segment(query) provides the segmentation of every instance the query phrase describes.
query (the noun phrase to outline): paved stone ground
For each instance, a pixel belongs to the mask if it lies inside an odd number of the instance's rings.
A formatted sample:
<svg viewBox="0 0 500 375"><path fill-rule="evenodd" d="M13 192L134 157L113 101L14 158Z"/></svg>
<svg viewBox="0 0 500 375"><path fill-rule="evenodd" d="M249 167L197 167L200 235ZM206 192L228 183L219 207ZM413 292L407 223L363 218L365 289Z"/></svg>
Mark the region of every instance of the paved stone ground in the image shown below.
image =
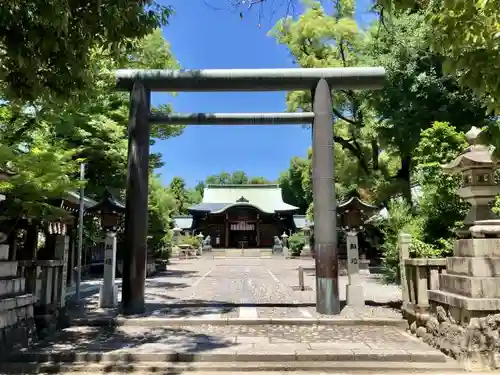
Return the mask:
<svg viewBox="0 0 500 375"><path fill-rule="evenodd" d="M151 328L145 327L74 327L63 330L54 338L25 351L24 355L31 353L38 355L65 355L73 359L75 354L98 352L102 354L123 354L132 353L138 355L145 361L158 361L158 355L169 353L178 353L214 355L247 356L252 353L267 358L272 355L291 356L290 360L300 360L300 356L307 356L310 361L312 356L317 355L317 360L324 360L320 356L344 355L370 355L399 356L417 355L420 361L430 356L445 357L433 349L394 327L371 327L353 326L349 327L261 325L247 326L240 325L228 326L212 326L208 324L203 326L158 327ZM23 357L32 361L40 357Z"/></svg>
<svg viewBox="0 0 500 375"><path fill-rule="evenodd" d="M315 294L314 259L284 259L279 257L263 258L242 258L234 257L215 259L207 256L200 259L173 260L166 273L146 280L146 289L147 315L175 318L185 318L194 317L206 319L221 318L304 318L323 317L315 311ZM327 318L401 318L398 310L401 293L397 286L381 284L377 275L365 274L362 279L367 307L354 309L347 306L343 307L340 315ZM87 314L108 314L111 312L97 309L98 291L89 293L85 301ZM298 266L304 267L307 291L298 291L293 289L298 283ZM345 301L345 287L348 281L347 276L341 276L339 280L340 297Z"/></svg>

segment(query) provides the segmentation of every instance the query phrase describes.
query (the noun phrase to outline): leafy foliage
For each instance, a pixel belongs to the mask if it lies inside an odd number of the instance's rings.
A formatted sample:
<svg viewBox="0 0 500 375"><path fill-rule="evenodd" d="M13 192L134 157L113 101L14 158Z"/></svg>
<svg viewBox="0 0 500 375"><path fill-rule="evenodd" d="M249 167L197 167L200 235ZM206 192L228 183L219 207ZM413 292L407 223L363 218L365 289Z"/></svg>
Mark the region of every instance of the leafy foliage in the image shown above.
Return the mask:
<svg viewBox="0 0 500 375"><path fill-rule="evenodd" d="M308 239L303 233L299 232L297 232L288 237L288 246L290 250L292 256L299 256L306 243Z"/></svg>
<svg viewBox="0 0 500 375"><path fill-rule="evenodd" d="M169 7L157 4L149 0L134 1L124 0L116 2L104 1L93 2L83 1L54 0L49 2L41 0L25 1L5 0L0 3L0 79L4 84L8 98L33 101L44 95L53 95L64 100L70 92L79 92L92 86L94 78L93 50L101 49L110 56L131 50L135 39L145 37L159 27L166 24L171 11Z"/></svg>
<svg viewBox="0 0 500 375"><path fill-rule="evenodd" d="M417 11L425 16L425 23L430 27L424 37L425 42L435 51L444 57L443 67L446 72L454 74L464 86L473 89L478 95L482 96L490 109L499 109L500 97L500 64L491 62L500 62L500 52L498 48L500 17L498 13L500 6L500 0L487 1L475 0L468 1L452 0L443 1L435 0L378 0L377 3L385 10L384 15L390 15L402 9L409 9L413 12Z"/></svg>

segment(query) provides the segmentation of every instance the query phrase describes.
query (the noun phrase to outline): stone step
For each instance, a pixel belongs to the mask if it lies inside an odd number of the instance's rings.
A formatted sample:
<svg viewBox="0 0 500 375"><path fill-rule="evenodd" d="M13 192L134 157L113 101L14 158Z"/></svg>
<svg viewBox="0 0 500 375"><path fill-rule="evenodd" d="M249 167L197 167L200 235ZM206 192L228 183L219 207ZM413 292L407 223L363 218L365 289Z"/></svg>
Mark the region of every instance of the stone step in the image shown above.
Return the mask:
<svg viewBox="0 0 500 375"><path fill-rule="evenodd" d="M18 262L16 261L0 261L0 279L3 278L15 277L17 274L17 266Z"/></svg>
<svg viewBox="0 0 500 375"><path fill-rule="evenodd" d="M0 261L4 261L8 260L9 254L9 245L5 244L0 244Z"/></svg>
<svg viewBox="0 0 500 375"><path fill-rule="evenodd" d="M15 277L17 278L5 279L0 279L0 297L5 296L16 295L22 293L25 289L25 278L21 278Z"/></svg>
<svg viewBox="0 0 500 375"><path fill-rule="evenodd" d="M127 373L148 374L155 373L166 374L215 375L221 373L237 372L242 375L258 373L260 375L275 375L290 371L295 375L325 374L325 373L342 375L353 374L361 374L365 375L380 374L416 375L421 374L435 375L448 374L463 374L467 373L455 363L445 363L389 362L333 361L329 362L323 361L303 362L293 361L277 362L208 362L174 363L170 362L130 363L103 362L95 363L79 362L69 363L8 363L0 367L4 374L57 373L61 375L68 373L103 374L122 374ZM478 375L483 373L469 373L467 375Z"/></svg>
<svg viewBox="0 0 500 375"><path fill-rule="evenodd" d="M69 363L122 362L151 363L166 362L170 363L197 362L304 362L322 361L327 362L374 362L431 363L435 364L452 363L443 354L435 350L375 349L361 349L357 346L351 349L347 343L344 347L335 349L325 344L324 348L308 349L305 345L280 343L279 345L260 345L256 347L250 344L243 344L235 348L229 348L208 344L196 348L181 350L164 349L161 344L147 344L137 348L129 348L113 350L104 347L99 351L77 351L69 349L65 351L45 350L35 351L28 350L13 354L9 359L9 363L27 363L31 362L44 363ZM145 349L146 345L151 347Z"/></svg>
<svg viewBox="0 0 500 375"><path fill-rule="evenodd" d="M496 277L500 276L500 257L486 257L482 258L462 257L448 257L446 260L447 267L446 268L448 274L452 274L468 276L483 277Z"/></svg>
<svg viewBox="0 0 500 375"><path fill-rule="evenodd" d="M477 238L473 239L462 239L455 241L454 251L454 255L458 257L500 257L500 238Z"/></svg>
<svg viewBox="0 0 500 375"><path fill-rule="evenodd" d="M35 301L35 297L31 294L21 294L23 295L11 296L3 298L0 298L0 314L4 312L18 308L31 306ZM3 327L4 322L0 317L0 327Z"/></svg>
<svg viewBox="0 0 500 375"><path fill-rule="evenodd" d="M460 275L446 274L439 274L440 288L443 291L461 295L466 297L485 298L500 298L500 277L477 277Z"/></svg>

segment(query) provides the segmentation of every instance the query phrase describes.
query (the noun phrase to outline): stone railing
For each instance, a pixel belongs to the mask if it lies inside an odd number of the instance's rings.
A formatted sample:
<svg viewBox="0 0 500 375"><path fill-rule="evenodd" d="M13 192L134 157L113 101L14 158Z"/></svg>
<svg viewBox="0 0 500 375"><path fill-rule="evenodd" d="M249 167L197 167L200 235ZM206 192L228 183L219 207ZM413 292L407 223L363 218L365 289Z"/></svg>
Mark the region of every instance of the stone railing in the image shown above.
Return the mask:
<svg viewBox="0 0 500 375"><path fill-rule="evenodd" d="M22 260L18 262L18 271L20 275L26 279L26 292L34 294L34 309L35 321L39 335L43 336L46 331L48 333L54 331L61 322L65 314L61 311L65 306L66 282L64 272L64 260L38 260L34 261L28 260Z"/></svg>
<svg viewBox="0 0 500 375"><path fill-rule="evenodd" d="M446 258L411 258L410 253L411 235L400 233L398 240L400 267L400 276L402 291L403 310L405 314L413 315L417 313L427 312L429 309L429 300L428 291L439 288L439 274L446 272Z"/></svg>
<svg viewBox="0 0 500 375"><path fill-rule="evenodd" d="M429 303L428 290L435 290L439 288L439 274L446 271L446 258L411 258L409 259L404 259L408 297L403 303L404 308L413 310L415 312L426 312L429 308Z"/></svg>

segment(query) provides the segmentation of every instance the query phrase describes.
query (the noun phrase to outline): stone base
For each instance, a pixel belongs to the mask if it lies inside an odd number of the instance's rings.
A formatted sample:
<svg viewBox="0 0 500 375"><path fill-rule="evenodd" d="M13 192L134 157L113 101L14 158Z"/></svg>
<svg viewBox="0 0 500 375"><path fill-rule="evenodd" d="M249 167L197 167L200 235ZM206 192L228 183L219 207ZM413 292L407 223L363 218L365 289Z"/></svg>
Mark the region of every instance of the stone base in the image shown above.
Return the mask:
<svg viewBox="0 0 500 375"><path fill-rule="evenodd" d="M450 293L460 295L471 298L500 298L500 277L481 277L461 275L456 275L447 273L445 274L439 274L439 280L440 290Z"/></svg>
<svg viewBox="0 0 500 375"><path fill-rule="evenodd" d="M70 321L66 307L57 308L53 306L34 306L34 318L39 339L43 339L53 334L58 330L66 328L70 325Z"/></svg>
<svg viewBox="0 0 500 375"><path fill-rule="evenodd" d="M404 316L408 321L410 332L432 347L439 349L445 354L455 359L466 369L470 371L476 371L495 370L500 368L500 352L496 344L497 340L496 333L500 328L500 314L491 315L481 318L472 318L469 323L459 323L455 318L454 308L433 304L433 313L418 313L408 310L404 310Z"/></svg>
<svg viewBox="0 0 500 375"><path fill-rule="evenodd" d="M4 327L0 327L0 362L3 362L6 357L15 352L19 352L21 348L25 348L36 342L37 336L35 323L33 317L29 317L19 321L13 325Z"/></svg>
<svg viewBox="0 0 500 375"><path fill-rule="evenodd" d="M104 288L105 287L101 286L99 296L99 307L102 308L113 308L117 306L118 304L118 289L116 284L114 284L112 294L110 295L104 295Z"/></svg>
<svg viewBox="0 0 500 375"><path fill-rule="evenodd" d="M362 285L352 285L348 284L347 286L346 284L346 295L347 305L353 307L364 307L365 303L363 287Z"/></svg>
<svg viewBox="0 0 500 375"><path fill-rule="evenodd" d="M30 294L10 297L0 299L0 359L6 356L13 351L17 351L21 348L29 345L35 341L37 337L34 318L33 303L34 296Z"/></svg>
<svg viewBox="0 0 500 375"><path fill-rule="evenodd" d="M472 298L440 290L429 290L428 293L430 304L433 310L436 310L436 306L442 306L451 312L455 320L465 324L469 322L470 318L477 317L483 317L500 311L500 298Z"/></svg>

